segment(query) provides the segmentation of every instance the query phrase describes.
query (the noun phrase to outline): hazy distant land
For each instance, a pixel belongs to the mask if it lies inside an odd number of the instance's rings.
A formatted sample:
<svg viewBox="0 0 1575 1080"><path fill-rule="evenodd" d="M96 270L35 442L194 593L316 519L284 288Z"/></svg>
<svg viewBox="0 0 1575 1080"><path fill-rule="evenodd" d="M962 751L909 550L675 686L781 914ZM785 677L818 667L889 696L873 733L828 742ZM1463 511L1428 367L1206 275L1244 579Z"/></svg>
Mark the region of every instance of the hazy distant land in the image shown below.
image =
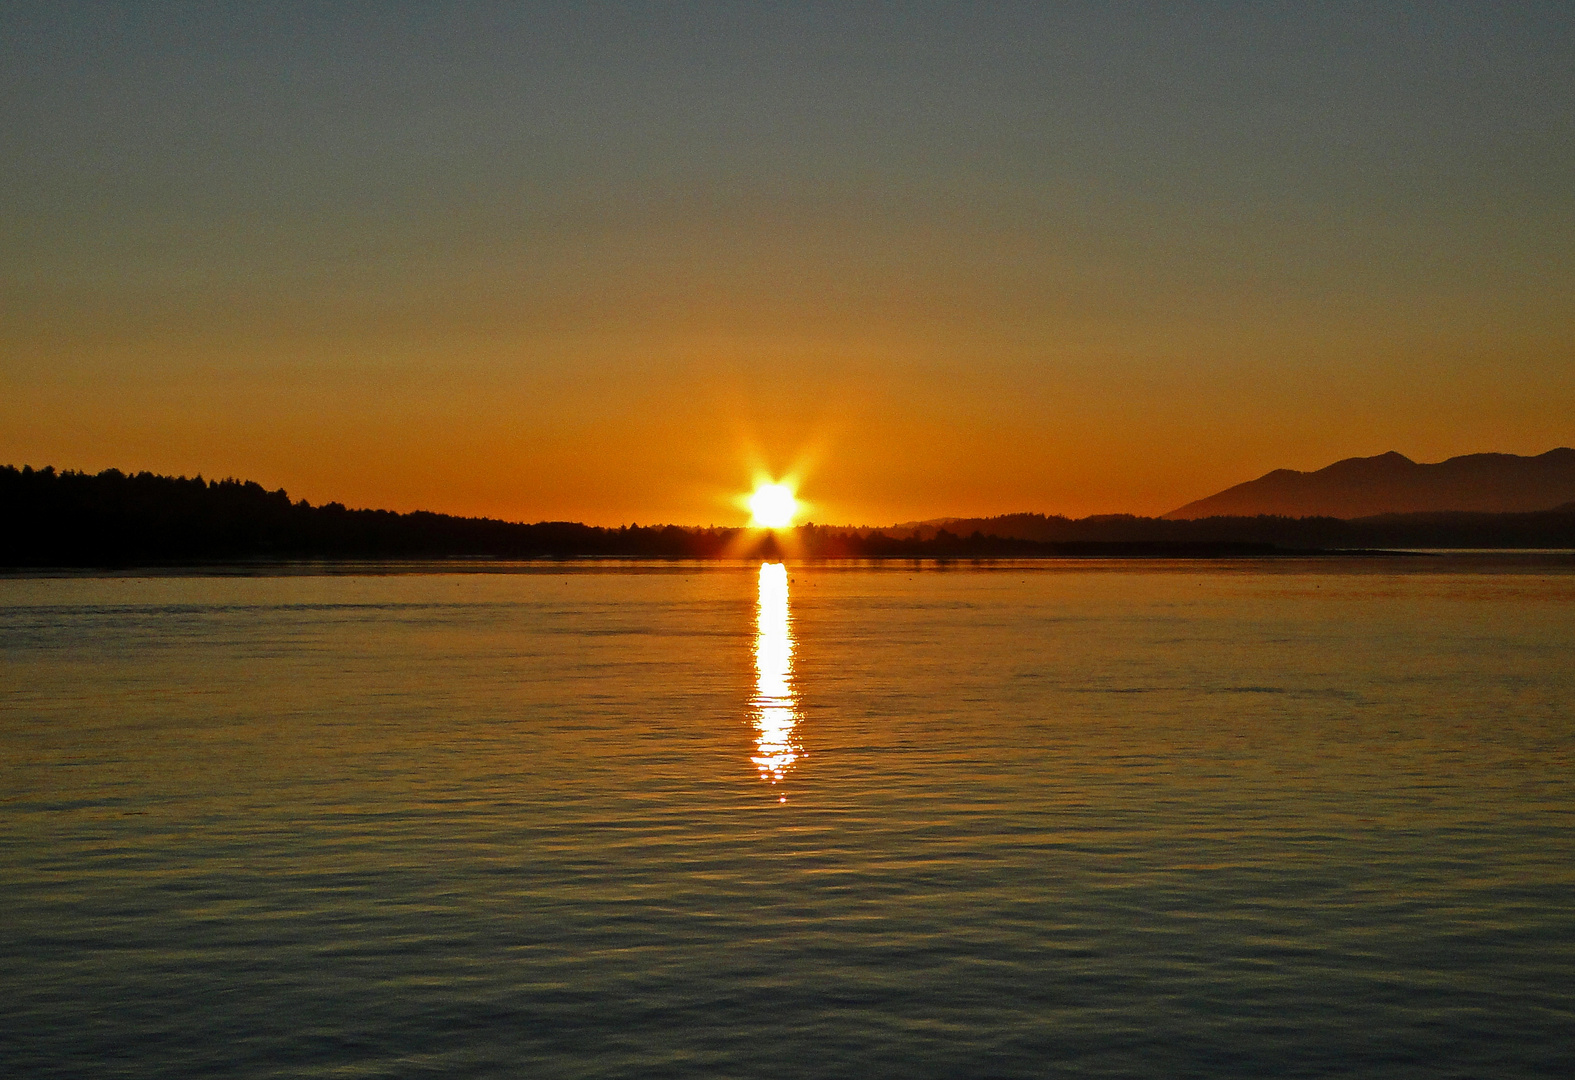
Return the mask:
<svg viewBox="0 0 1575 1080"><path fill-rule="evenodd" d="M1397 454L1342 462L1315 473L1277 472L1156 518L1108 514L1079 519L1033 514L935 521L884 528L803 525L774 534L750 529L666 525L605 528L570 522L521 523L429 513L349 509L336 502L315 506L253 482L106 472L90 474L0 466L0 567L141 565L198 561L393 558L588 558L705 559L784 556L816 559L1088 557L1244 557L1405 548L1575 548L1575 501L1520 513L1449 509L1343 517L1272 514L1198 516L1196 508L1294 488L1356 489L1365 470L1390 477L1467 462L1458 472L1480 477L1493 468L1518 469L1530 461L1550 475L1570 475L1575 450L1560 449L1535 458L1479 454L1434 466L1417 466ZM1521 484L1502 498L1532 498L1533 484Z"/></svg>

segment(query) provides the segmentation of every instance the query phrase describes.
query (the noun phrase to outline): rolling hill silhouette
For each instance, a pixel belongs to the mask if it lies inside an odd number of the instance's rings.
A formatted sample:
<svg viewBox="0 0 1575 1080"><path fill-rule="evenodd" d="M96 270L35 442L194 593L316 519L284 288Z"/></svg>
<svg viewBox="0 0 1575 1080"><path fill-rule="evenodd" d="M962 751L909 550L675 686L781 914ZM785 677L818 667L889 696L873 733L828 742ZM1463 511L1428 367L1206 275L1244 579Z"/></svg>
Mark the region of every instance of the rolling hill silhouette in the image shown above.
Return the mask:
<svg viewBox="0 0 1575 1080"><path fill-rule="evenodd" d="M1417 463L1394 451L1373 457L1345 459L1311 473L1282 468L1161 515L1171 520L1268 515L1351 519L1383 514L1440 512L1523 513L1540 511L1575 502L1575 449L1560 448L1532 457L1495 453L1470 454L1431 464Z"/></svg>

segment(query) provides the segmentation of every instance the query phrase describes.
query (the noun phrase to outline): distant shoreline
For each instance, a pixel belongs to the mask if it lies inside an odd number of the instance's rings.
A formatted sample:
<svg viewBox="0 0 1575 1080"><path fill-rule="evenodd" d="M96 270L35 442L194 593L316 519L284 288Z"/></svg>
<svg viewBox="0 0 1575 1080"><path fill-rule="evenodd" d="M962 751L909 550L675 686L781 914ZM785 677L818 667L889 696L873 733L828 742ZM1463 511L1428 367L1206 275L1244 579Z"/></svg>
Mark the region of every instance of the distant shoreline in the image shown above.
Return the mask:
<svg viewBox="0 0 1575 1080"><path fill-rule="evenodd" d="M762 560L800 565L912 564L1016 564L1020 562L1100 562L1105 559L1126 562L1213 562L1260 559L1425 559L1434 555L1428 551L1384 551L1380 549L1238 549L1248 545L1154 545L1136 552L1136 545L1073 545L1080 551L1054 551L1006 556L847 556L839 557L799 556L777 553L724 557L531 556L520 559L498 556L440 556L411 559L381 559L377 557L310 557L275 559L201 559L82 564L0 565L0 575L87 571L197 571L201 573L241 573L278 570L303 571L383 567L409 570L508 571L513 568L612 567L619 565L758 565ZM1505 548L1503 554L1515 554L1515 549Z"/></svg>
<svg viewBox="0 0 1575 1080"><path fill-rule="evenodd" d="M1037 556L1014 558L893 558L785 559L791 572L975 573L1116 572L1196 573L1204 571L1318 573L1320 567L1331 573L1575 573L1575 549L1481 549L1468 551L1397 551L1393 550L1285 551L1270 555L1209 557ZM386 577L436 575L497 576L534 576L615 574L662 575L753 573L763 560L759 558L706 559L662 559L545 557L524 559L450 557L403 559L351 558L214 560L93 566L0 567L0 581L96 579L354 577Z"/></svg>
<svg viewBox="0 0 1575 1080"><path fill-rule="evenodd" d="M429 513L349 509L337 503L315 506L250 482L104 472L94 475L0 466L0 569L41 569L278 565L310 561L571 561L626 560L706 561L790 559L794 561L1056 559L1178 560L1417 557L1420 549L1575 550L1575 509L1508 514L1460 513L1394 514L1362 519L1261 517L1172 520L1109 514L1077 520L1031 513L970 520L968 536L932 526L897 535L891 530L804 525L775 531L731 527L631 526L608 528L569 522L518 523Z"/></svg>

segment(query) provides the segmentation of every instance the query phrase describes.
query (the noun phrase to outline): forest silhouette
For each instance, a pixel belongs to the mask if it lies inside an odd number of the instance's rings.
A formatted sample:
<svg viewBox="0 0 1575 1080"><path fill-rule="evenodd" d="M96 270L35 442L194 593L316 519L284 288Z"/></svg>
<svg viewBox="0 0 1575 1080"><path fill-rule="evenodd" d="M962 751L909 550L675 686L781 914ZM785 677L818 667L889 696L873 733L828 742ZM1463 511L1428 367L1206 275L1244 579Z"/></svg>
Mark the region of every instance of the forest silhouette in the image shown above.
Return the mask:
<svg viewBox="0 0 1575 1080"><path fill-rule="evenodd" d="M0 466L0 567L80 567L312 559L721 559L725 558L906 559L1065 557L1207 558L1321 554L1387 548L1575 548L1575 504L1531 514L1443 513L1391 514L1353 520L1262 516L1172 520L1115 515L1078 519L1032 514L948 521L890 530L808 524L780 531L670 525L601 527L563 521L530 524L420 512L350 509L335 501L315 506L251 481L174 477L109 469L98 474Z"/></svg>

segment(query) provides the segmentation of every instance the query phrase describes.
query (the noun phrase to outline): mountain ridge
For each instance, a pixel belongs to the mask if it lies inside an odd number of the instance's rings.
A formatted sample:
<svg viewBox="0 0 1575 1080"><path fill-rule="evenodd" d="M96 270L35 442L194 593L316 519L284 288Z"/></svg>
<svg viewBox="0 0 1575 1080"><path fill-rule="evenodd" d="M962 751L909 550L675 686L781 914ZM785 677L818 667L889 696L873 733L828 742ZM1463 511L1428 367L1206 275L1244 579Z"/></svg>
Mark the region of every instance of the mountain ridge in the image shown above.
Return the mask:
<svg viewBox="0 0 1575 1080"><path fill-rule="evenodd" d="M1161 514L1163 520L1186 520L1223 516L1333 517L1346 520L1398 513L1476 512L1481 513L1523 513L1547 510L1575 500L1575 448L1559 447L1534 457L1491 452L1461 455L1435 463L1418 463L1395 450L1369 457L1345 458L1312 472L1281 468Z"/></svg>

